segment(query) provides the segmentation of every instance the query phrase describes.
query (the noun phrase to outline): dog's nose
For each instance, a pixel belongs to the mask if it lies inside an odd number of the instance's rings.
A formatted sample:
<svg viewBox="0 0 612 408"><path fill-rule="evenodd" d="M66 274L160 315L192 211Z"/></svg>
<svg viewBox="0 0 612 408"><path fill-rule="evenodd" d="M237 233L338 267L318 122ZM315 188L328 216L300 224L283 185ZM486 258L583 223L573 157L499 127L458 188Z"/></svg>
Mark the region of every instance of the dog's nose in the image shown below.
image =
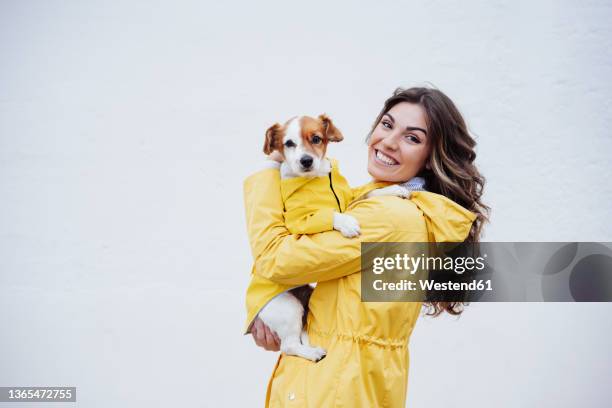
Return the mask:
<svg viewBox="0 0 612 408"><path fill-rule="evenodd" d="M312 166L313 162L313 158L309 156L302 156L300 160L300 164L305 168L308 168Z"/></svg>

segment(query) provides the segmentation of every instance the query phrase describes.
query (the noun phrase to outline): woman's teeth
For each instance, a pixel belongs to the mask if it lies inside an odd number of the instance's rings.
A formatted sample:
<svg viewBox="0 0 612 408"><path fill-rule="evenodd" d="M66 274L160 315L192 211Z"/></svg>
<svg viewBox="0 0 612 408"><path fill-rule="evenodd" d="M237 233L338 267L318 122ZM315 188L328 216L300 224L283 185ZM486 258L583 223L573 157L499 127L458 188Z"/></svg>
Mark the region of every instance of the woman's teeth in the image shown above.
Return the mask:
<svg viewBox="0 0 612 408"><path fill-rule="evenodd" d="M376 150L376 156L379 160L388 165L394 165L398 164L398 162L392 158L383 154L383 153L378 150Z"/></svg>

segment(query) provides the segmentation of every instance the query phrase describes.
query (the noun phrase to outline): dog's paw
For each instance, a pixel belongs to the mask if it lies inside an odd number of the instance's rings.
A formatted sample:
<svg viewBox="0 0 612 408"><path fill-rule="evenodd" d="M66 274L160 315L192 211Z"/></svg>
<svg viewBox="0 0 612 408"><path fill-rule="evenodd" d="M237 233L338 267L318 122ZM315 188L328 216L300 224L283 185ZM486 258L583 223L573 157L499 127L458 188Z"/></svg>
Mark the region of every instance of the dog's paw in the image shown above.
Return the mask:
<svg viewBox="0 0 612 408"><path fill-rule="evenodd" d="M308 354L308 359L314 362L317 362L323 359L326 355L326 350L322 348L318 347L312 347Z"/></svg>
<svg viewBox="0 0 612 408"><path fill-rule="evenodd" d="M345 214L339 213L334 213L333 226L334 229L342 233L343 236L350 238L358 236L360 233L360 227L358 221L353 217Z"/></svg>
<svg viewBox="0 0 612 408"><path fill-rule="evenodd" d="M317 358L316 361L319 361L326 357L326 350L322 348L318 347L316 349L316 354Z"/></svg>

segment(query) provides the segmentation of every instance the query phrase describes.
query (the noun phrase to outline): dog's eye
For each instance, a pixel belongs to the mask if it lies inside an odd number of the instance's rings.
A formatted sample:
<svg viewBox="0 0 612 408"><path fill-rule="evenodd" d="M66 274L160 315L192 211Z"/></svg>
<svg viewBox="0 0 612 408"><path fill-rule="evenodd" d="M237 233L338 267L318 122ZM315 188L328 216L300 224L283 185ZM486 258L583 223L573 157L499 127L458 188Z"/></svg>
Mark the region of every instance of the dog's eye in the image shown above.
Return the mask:
<svg viewBox="0 0 612 408"><path fill-rule="evenodd" d="M313 136L313 137L311 141L313 144L317 144L321 143L322 139L320 136L317 135Z"/></svg>
<svg viewBox="0 0 612 408"><path fill-rule="evenodd" d="M294 147L296 146L294 142L291 140L289 140L284 143L285 148L286 147L289 148Z"/></svg>

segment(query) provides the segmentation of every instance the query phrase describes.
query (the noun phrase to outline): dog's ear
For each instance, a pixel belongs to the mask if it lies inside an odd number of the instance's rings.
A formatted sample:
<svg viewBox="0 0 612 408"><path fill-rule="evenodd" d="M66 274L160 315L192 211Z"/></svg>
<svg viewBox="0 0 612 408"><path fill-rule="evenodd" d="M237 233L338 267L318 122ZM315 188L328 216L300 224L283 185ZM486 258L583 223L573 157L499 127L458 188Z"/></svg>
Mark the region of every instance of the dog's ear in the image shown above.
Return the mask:
<svg viewBox="0 0 612 408"><path fill-rule="evenodd" d="M343 136L341 132L335 127L331 119L325 114L321 114L318 118L323 124L325 135L329 141L334 142L339 142L343 140Z"/></svg>
<svg viewBox="0 0 612 408"><path fill-rule="evenodd" d="M280 137L281 132L282 128L280 124L276 123L269 128L266 132L265 141L263 150L266 155L268 155L277 149L277 144Z"/></svg>

